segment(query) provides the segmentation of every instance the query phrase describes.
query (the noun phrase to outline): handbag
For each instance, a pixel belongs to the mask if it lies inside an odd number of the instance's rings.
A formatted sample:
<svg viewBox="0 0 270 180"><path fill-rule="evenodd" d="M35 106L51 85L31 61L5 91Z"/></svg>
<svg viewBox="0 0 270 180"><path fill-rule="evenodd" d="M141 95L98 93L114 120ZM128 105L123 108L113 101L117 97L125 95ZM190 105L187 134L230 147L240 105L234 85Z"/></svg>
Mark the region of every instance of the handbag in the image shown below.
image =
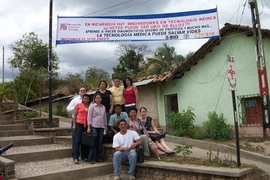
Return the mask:
<svg viewBox="0 0 270 180"><path fill-rule="evenodd" d="M163 138L165 138L165 134L166 133L162 132L159 134L149 134L149 135L152 140L153 142L154 140L154 142Z"/></svg>
<svg viewBox="0 0 270 180"><path fill-rule="evenodd" d="M81 144L83 144L91 147L95 147L96 145L97 139L97 135L90 133L84 132L82 133Z"/></svg>
<svg viewBox="0 0 270 180"><path fill-rule="evenodd" d="M144 157L143 148L138 148L136 149L137 155L137 162L142 163L144 162Z"/></svg>

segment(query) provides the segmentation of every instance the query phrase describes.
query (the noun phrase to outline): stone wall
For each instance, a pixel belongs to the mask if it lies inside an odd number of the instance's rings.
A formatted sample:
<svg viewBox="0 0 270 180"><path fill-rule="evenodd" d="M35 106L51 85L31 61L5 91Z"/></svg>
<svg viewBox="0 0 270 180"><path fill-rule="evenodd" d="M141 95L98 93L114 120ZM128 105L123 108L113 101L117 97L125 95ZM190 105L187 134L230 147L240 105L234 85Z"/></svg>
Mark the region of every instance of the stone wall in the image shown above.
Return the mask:
<svg viewBox="0 0 270 180"><path fill-rule="evenodd" d="M7 111L12 110L18 109L18 104L17 103L9 102L0 102L0 113Z"/></svg>
<svg viewBox="0 0 270 180"><path fill-rule="evenodd" d="M19 120L15 121L16 124L27 124L29 127L29 129L42 128L48 128L49 126L49 120L48 118L44 118L40 117L42 118L34 118ZM59 127L59 118L53 118L52 121L52 127Z"/></svg>
<svg viewBox="0 0 270 180"><path fill-rule="evenodd" d="M71 136L71 129L69 128L64 128L57 127L53 128L38 128L34 129L34 134L37 135L45 136L49 137L64 136Z"/></svg>
<svg viewBox="0 0 270 180"><path fill-rule="evenodd" d="M136 172L136 178L142 180L147 180L151 179L160 180L168 179L173 180L195 180L193 179L200 180L245 180L257 179L264 180L269 180L269 175L262 175L257 171L251 168L245 168L241 169L235 168L210 167L206 166L201 166L185 164L168 163L159 161L150 161L143 163L137 163ZM128 169L128 162L122 164L122 173L127 173Z"/></svg>
<svg viewBox="0 0 270 180"><path fill-rule="evenodd" d="M11 179L15 178L15 162L12 160L10 160L0 156L0 165L1 169L3 169L4 173L3 171L5 179Z"/></svg>

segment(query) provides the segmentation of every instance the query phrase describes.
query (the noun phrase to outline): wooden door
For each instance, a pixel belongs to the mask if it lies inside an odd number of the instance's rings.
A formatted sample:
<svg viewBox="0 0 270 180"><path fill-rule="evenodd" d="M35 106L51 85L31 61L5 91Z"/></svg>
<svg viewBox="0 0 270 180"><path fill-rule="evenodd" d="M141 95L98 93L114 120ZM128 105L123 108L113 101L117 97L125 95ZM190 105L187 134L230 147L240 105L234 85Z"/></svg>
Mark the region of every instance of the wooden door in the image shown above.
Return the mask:
<svg viewBox="0 0 270 180"><path fill-rule="evenodd" d="M262 124L261 108L260 97L255 97L251 98L247 98L245 102L246 122L248 125L255 124L257 125Z"/></svg>

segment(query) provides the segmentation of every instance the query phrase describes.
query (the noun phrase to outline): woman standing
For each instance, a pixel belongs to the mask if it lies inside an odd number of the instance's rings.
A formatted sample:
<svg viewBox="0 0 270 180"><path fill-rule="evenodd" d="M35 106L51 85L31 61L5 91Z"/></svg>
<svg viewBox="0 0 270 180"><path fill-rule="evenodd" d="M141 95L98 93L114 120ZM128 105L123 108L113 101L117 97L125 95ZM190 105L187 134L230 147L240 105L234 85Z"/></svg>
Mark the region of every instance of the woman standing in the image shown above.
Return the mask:
<svg viewBox="0 0 270 180"><path fill-rule="evenodd" d="M124 86L124 90L123 93L125 101L125 112L129 113L129 109L134 107L138 109L139 102L138 91L137 87L133 85L132 79L130 77L126 77L123 81Z"/></svg>
<svg viewBox="0 0 270 180"><path fill-rule="evenodd" d="M111 113L112 115L113 109L114 104L112 95L111 91L107 90L107 82L104 80L103 80L99 82L99 91L96 91L95 95L96 94L100 94L102 99L101 104L106 107L106 112L107 124L109 124L110 117Z"/></svg>
<svg viewBox="0 0 270 180"><path fill-rule="evenodd" d="M89 108L88 115L87 119L88 123L87 133L92 133L96 135L97 135L97 142L95 147L91 147L90 150L89 156L88 157L88 161L90 164L94 164L94 162L102 162L102 160L100 158L100 154L102 145L102 141L105 127L106 133L108 132L107 125L106 111L104 106L101 103L102 99L100 94L95 94L93 100L95 101L94 102Z"/></svg>
<svg viewBox="0 0 270 180"><path fill-rule="evenodd" d="M80 155L80 151L81 153L81 159L87 161L89 150L88 146L81 144L82 134L82 133L87 131L87 116L88 110L91 100L90 101L90 96L86 94L85 93L82 97L82 103L77 104L74 111L74 115L73 130L75 131L76 135L74 153L74 163L77 164L79 163L78 159ZM79 148L81 147L81 149L79 152Z"/></svg>
<svg viewBox="0 0 270 180"><path fill-rule="evenodd" d="M160 159L159 154L157 148L155 144L150 138L147 133L146 129L145 128L137 117L137 108L132 107L131 109L130 107L129 116L130 116L128 120L129 129L137 132L141 139L143 146L144 156L148 157L150 154L149 147L151 151L154 154Z"/></svg>
<svg viewBox="0 0 270 180"><path fill-rule="evenodd" d="M151 117L147 116L147 109L145 107L141 107L140 109L140 113L141 115L140 119L142 123L146 129L148 134L160 134L160 133L155 126L154 122L153 122ZM161 139L156 141L155 140L156 146L157 144L158 149L166 153L167 154L174 154L174 153L166 144L164 138Z"/></svg>

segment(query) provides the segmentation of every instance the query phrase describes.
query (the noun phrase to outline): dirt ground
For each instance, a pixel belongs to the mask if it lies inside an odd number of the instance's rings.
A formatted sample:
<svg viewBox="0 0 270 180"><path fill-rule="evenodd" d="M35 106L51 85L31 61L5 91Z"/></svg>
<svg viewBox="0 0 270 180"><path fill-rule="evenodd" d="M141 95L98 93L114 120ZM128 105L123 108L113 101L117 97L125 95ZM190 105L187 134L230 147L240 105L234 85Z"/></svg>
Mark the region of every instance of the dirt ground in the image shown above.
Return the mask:
<svg viewBox="0 0 270 180"><path fill-rule="evenodd" d="M265 141L262 137L241 137L239 140L240 149L257 153L267 156L270 156L270 141L268 137ZM215 142L218 143L225 144L232 147L236 147L236 141L234 138L234 140L223 142Z"/></svg>

